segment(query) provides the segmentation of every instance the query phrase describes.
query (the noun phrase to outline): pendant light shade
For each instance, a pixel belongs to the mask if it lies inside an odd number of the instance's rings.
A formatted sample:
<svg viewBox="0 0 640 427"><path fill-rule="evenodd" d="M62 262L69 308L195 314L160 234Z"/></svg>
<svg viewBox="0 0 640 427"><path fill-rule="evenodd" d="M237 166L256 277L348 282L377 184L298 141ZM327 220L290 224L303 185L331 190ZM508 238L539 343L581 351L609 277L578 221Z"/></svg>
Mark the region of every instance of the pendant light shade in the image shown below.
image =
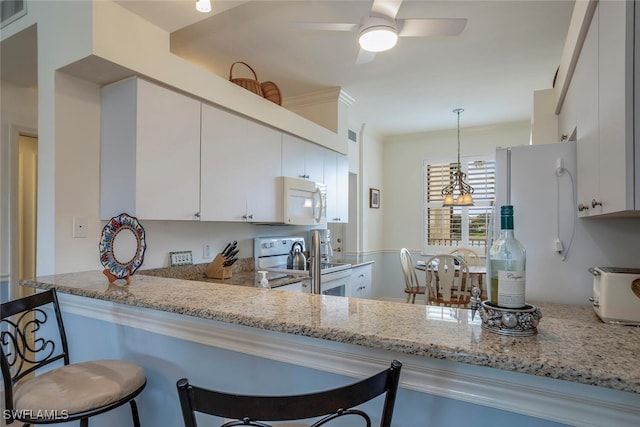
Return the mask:
<svg viewBox="0 0 640 427"><path fill-rule="evenodd" d="M461 170L460 153L460 113L464 111L463 109L459 108L452 111L457 114L458 145L457 148L457 169L451 172L451 183L442 189L443 202L443 207L460 206L473 206L474 203L472 195L474 190L466 181L466 174ZM454 198L454 191L459 195Z"/></svg>

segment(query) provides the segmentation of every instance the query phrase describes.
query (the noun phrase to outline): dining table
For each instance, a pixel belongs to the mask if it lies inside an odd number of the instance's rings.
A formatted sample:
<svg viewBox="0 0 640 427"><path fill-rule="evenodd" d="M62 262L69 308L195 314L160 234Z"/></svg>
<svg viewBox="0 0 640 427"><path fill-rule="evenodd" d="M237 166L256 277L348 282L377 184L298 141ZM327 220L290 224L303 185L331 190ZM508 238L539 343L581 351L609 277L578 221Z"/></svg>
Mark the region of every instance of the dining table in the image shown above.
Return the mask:
<svg viewBox="0 0 640 427"><path fill-rule="evenodd" d="M478 279L477 280L478 286L481 291L481 298L487 298L487 290L483 284L483 279L487 272L486 265L467 265L471 282L474 283L474 278ZM425 261L417 261L414 268L417 270L426 272L427 269Z"/></svg>

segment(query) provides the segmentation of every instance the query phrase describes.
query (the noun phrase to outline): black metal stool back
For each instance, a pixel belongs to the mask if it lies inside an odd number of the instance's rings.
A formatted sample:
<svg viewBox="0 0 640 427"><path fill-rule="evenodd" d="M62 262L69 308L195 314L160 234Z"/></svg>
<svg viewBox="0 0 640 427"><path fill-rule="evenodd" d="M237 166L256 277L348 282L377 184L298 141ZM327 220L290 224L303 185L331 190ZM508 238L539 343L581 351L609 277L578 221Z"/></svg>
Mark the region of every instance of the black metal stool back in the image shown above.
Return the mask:
<svg viewBox="0 0 640 427"><path fill-rule="evenodd" d="M372 426L369 415L355 407L386 393L382 411L380 427L390 427L400 376L402 363L394 359L389 368L377 374L355 383L335 389L300 395L276 396L259 396L231 394L207 389L191 385L185 377L177 382L178 391L185 427L197 427L195 413L199 412L235 420L224 423L221 427L241 426L272 427L264 422L302 420L323 417L310 426L315 427L328 425L332 420L343 417L360 417L365 424L350 424Z"/></svg>
<svg viewBox="0 0 640 427"><path fill-rule="evenodd" d="M103 360L70 364L67 339L56 292L52 289L47 291L1 304L0 329L0 365L4 386L4 414L7 424L22 420L25 426L32 424L47 424L81 420L81 426L87 426L89 417L108 411L130 402L135 427L140 426L134 397L144 389L146 382L143 369L130 362L114 360ZM52 369L41 375L29 375L58 360L63 360L63 366ZM89 395L95 390L98 397L94 400ZM55 317L55 324L51 325L51 317ZM47 395L46 387L54 391ZM111 393L105 399L104 393ZM87 385L88 381L95 384Z"/></svg>

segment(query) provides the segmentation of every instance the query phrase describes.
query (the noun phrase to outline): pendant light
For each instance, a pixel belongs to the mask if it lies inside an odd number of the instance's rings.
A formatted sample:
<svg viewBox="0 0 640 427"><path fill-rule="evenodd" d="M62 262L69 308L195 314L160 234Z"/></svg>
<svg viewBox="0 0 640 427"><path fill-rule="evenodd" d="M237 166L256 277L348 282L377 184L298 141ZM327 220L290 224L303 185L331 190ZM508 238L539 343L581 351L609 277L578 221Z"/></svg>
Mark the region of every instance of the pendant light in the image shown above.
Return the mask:
<svg viewBox="0 0 640 427"><path fill-rule="evenodd" d="M466 181L466 174L461 170L460 153L460 113L464 111L461 107L453 110L457 115L458 146L457 149L457 170L451 173L451 184L443 188L442 193L443 199L443 207L458 206L473 206L474 203L472 195L474 190ZM454 201L454 192L457 188L458 196Z"/></svg>

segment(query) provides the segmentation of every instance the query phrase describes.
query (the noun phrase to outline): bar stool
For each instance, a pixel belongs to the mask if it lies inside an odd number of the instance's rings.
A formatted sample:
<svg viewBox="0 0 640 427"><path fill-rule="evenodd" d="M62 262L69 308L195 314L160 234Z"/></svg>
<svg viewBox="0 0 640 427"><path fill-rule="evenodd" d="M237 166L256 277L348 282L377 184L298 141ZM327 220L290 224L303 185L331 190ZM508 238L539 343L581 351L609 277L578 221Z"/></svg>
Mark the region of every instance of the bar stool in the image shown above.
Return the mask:
<svg viewBox="0 0 640 427"><path fill-rule="evenodd" d="M190 384L187 378L182 378L177 382L177 386L185 427L197 427L196 412L222 417L234 420L225 422L219 427L239 426L276 427L264 421L301 421L322 416L309 427L322 426L337 418L344 417L358 417L363 419L368 427L372 424L368 414L354 407L369 401L378 396L386 394L382 410L380 427L390 427L393 413L402 364L395 359L389 368L353 384L329 390L299 395L276 396L254 395L241 395L212 390L196 386Z"/></svg>
<svg viewBox="0 0 640 427"><path fill-rule="evenodd" d="M58 423L80 420L81 427L87 427L89 418L116 408L126 403L130 403L134 427L140 427L137 405L134 399L146 386L146 377L142 368L134 363L121 360L99 360L70 364L68 346L56 292L52 289L23 298L1 304L0 330L1 366L4 386L5 421L10 424L16 421L24 422L23 426ZM63 360L63 365L38 375L34 375L35 371L59 360ZM42 336L42 331L54 329L52 336ZM52 329L45 326L49 321L58 323Z"/></svg>

